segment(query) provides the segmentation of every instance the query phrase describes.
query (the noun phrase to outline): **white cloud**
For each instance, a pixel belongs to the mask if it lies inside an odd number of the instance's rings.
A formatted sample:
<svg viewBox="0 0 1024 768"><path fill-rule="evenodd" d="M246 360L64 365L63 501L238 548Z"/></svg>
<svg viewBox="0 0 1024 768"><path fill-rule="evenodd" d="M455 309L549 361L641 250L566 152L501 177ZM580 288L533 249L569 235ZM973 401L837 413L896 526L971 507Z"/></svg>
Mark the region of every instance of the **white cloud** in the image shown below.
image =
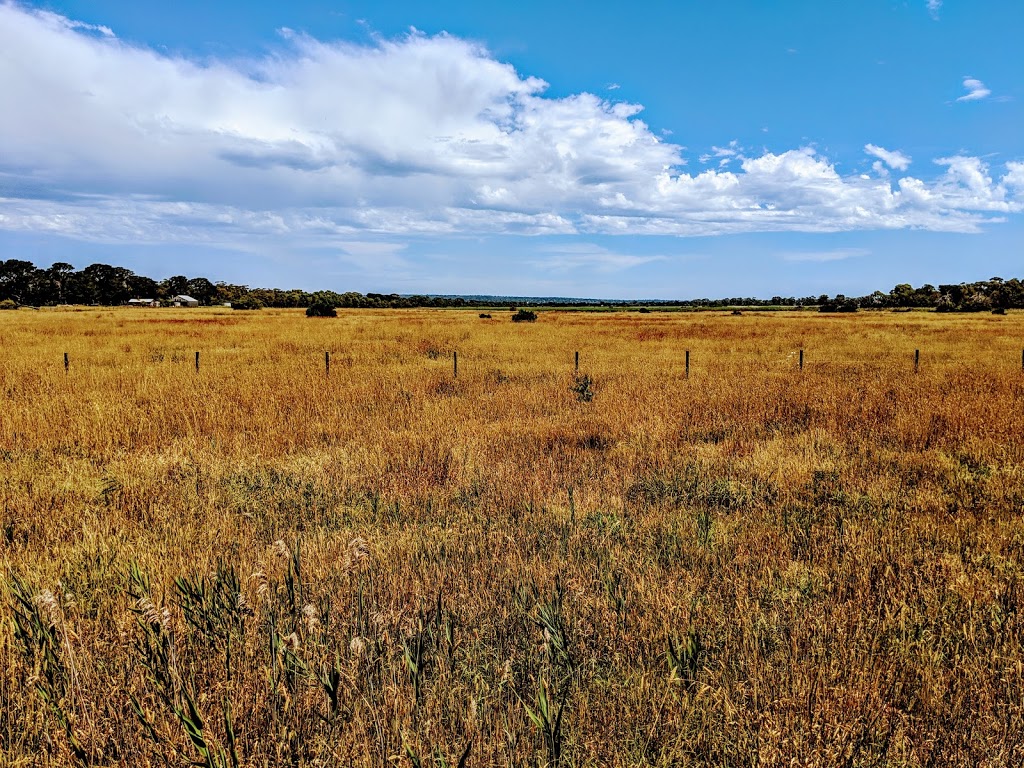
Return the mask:
<svg viewBox="0 0 1024 768"><path fill-rule="evenodd" d="M911 158L900 151L890 151L878 146L868 143L864 149L866 153L877 158L890 168L894 170L905 171L909 166L911 162Z"/></svg>
<svg viewBox="0 0 1024 768"><path fill-rule="evenodd" d="M927 7L929 12L933 19L938 20L940 11L943 4L943 0L927 0Z"/></svg>
<svg viewBox="0 0 1024 768"><path fill-rule="evenodd" d="M844 248L825 251L807 252L789 252L781 254L781 258L786 261L797 262L829 262L843 260L851 258L867 256L871 253L867 249L857 248Z"/></svg>
<svg viewBox="0 0 1024 768"><path fill-rule="evenodd" d="M840 174L830 160L805 147L753 157L734 141L701 157L717 165L696 174L685 172L684 147L656 134L638 117L641 107L582 93L562 98L546 97L544 81L521 75L479 46L451 36L411 35L367 46L320 42L292 31L272 55L249 61L195 61L138 47L56 15L0 3L0 75L5 101L18 107L0 111L0 229L49 232L99 242L249 243L336 247L351 258L373 258L344 248L371 236L559 233L708 235L758 231L833 231L912 228L970 232L1024 209L1020 165L1008 165L1002 178L978 158L944 158L937 178L888 180ZM909 157L870 145L865 150L898 171ZM604 264L629 264L632 257L604 257Z"/></svg>
<svg viewBox="0 0 1024 768"><path fill-rule="evenodd" d="M725 167L735 159L744 159L742 146L740 147L737 140L733 140L725 147L712 146L711 152L700 155L698 159L702 164L706 164L713 159L718 159L718 167Z"/></svg>
<svg viewBox="0 0 1024 768"><path fill-rule="evenodd" d="M984 99L991 95L991 90L986 87L982 81L968 76L963 79L963 86L967 93L957 99L958 102L973 101Z"/></svg>

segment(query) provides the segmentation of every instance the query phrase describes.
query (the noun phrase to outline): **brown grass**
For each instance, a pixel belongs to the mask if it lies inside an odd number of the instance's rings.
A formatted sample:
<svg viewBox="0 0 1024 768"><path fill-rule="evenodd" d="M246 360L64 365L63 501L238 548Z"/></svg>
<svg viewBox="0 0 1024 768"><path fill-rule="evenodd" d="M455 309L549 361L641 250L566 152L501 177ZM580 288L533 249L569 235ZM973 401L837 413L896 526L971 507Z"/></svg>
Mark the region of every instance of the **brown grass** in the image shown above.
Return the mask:
<svg viewBox="0 0 1024 768"><path fill-rule="evenodd" d="M1024 759L1024 659L1020 618L1024 498L1024 316L901 314L542 314L535 325L480 320L474 311L344 311L338 319L308 320L299 310L239 314L218 310L7 312L0 319L0 574L6 582L0 614L0 763L18 765L309 765L456 765L469 744L468 766L1019 765ZM574 393L573 351L594 396L586 403ZM691 378L683 379L683 350L691 350Z"/></svg>

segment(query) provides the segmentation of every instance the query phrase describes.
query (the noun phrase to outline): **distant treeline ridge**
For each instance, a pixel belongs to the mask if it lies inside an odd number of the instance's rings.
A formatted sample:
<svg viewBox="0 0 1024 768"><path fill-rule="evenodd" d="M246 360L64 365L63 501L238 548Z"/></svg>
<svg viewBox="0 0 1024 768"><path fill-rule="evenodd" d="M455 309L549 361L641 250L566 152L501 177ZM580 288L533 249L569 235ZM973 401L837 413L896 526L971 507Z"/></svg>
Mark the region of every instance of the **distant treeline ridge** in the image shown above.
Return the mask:
<svg viewBox="0 0 1024 768"><path fill-rule="evenodd" d="M494 297L479 298L346 292L289 290L258 288L175 275L160 282L125 268L96 263L77 271L71 264L59 262L47 268L38 268L28 260L0 260L0 302L7 306L51 306L59 304L122 305L133 299L153 299L168 303L173 296L188 295L203 305L231 304L248 307L303 308L319 303L344 308L487 307L502 302ZM695 308L780 306L812 307L839 312L878 308L930 308L940 311L979 311L1024 308L1024 283L1019 279L993 278L989 280L951 285L913 287L909 284L899 284L887 293L879 291L860 297L835 296L775 297L768 299L737 297L710 299L639 301L573 301L573 307L634 305ZM564 300L529 299L515 298L515 305L537 306L564 305Z"/></svg>

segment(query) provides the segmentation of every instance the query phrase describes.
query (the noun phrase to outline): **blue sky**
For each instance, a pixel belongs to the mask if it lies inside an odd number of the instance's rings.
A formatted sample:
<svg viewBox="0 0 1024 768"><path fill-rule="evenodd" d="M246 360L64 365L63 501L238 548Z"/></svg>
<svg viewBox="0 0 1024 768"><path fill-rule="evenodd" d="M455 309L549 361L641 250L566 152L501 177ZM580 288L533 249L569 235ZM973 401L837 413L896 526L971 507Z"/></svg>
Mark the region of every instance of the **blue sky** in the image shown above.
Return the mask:
<svg viewBox="0 0 1024 768"><path fill-rule="evenodd" d="M365 291L683 298L696 296L858 294L904 282L948 282L1024 275L1024 4L1016 0L584 3L326 2L92 2L0 3L0 258L119 264L158 278L181 273L255 285Z"/></svg>

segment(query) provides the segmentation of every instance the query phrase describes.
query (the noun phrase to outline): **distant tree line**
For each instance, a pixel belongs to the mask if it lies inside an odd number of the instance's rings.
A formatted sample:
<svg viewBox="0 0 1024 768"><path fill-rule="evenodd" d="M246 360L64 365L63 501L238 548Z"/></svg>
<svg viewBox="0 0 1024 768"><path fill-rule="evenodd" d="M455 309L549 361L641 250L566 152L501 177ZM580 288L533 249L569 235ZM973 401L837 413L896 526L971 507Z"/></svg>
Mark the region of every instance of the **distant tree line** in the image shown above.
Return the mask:
<svg viewBox="0 0 1024 768"><path fill-rule="evenodd" d="M166 302L176 295L188 295L205 305L230 303L256 307L300 308L318 304L341 308L488 307L496 304L494 297L481 298L346 292L269 289L211 281L203 277L174 276L160 281L137 274L126 268L97 263L78 270L68 263L58 262L47 268L38 268L28 260L0 260L0 301L8 305L42 306L62 304L121 305L133 298L148 298ZM887 293L879 291L860 297L818 295L798 298L775 296L769 299L747 297L633 302L627 301L573 301L574 306L621 306L636 305L689 308L768 307L818 308L822 311L848 312L863 309L929 308L938 311L973 312L1024 308L1024 282L1016 278L1006 280L994 277L984 281L934 286L926 284L916 288L908 284L899 284ZM562 305L565 301L516 298L516 304L530 306Z"/></svg>

